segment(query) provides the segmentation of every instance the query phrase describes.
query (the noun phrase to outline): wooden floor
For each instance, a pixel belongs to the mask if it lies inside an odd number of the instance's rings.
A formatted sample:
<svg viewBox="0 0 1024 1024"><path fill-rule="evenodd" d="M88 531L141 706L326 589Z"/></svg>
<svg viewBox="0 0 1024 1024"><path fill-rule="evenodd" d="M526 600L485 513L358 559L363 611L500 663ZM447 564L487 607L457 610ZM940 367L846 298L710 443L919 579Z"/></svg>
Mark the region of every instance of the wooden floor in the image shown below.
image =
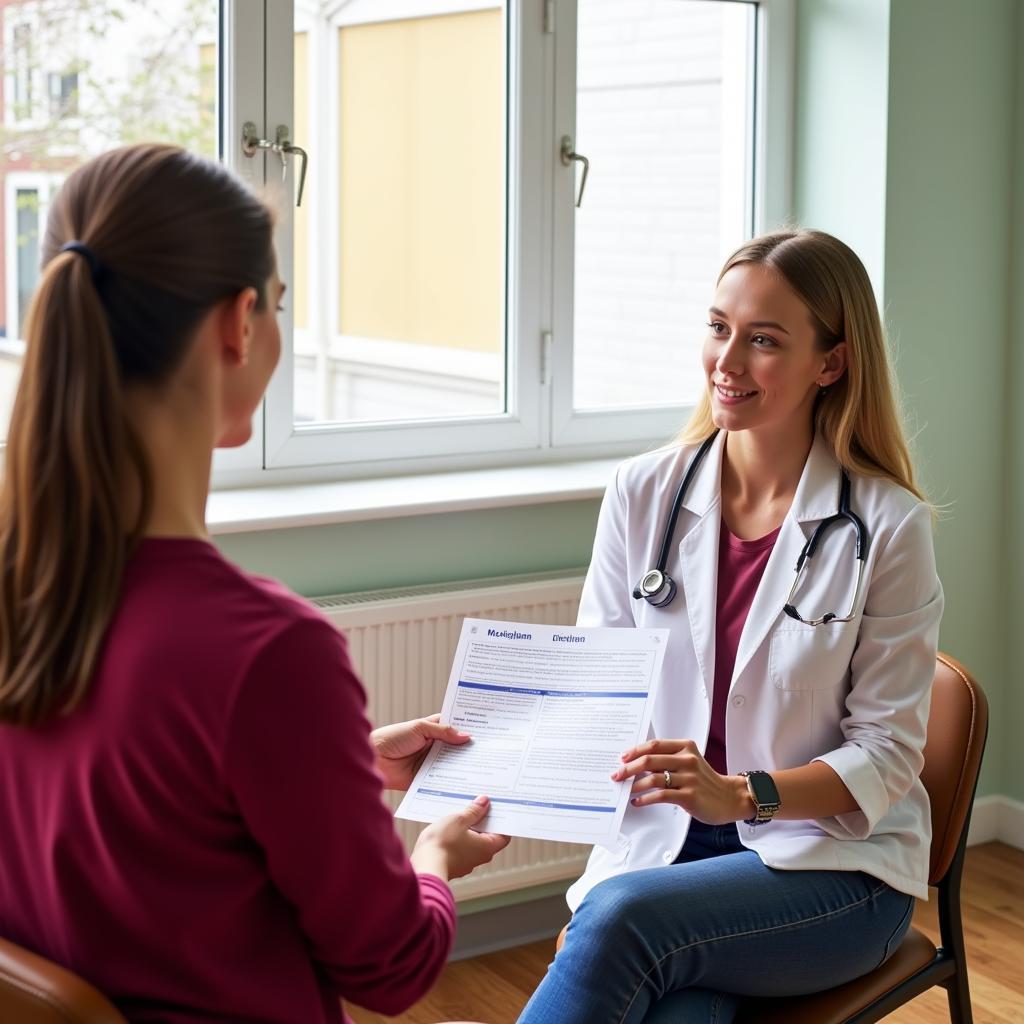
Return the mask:
<svg viewBox="0 0 1024 1024"><path fill-rule="evenodd" d="M968 849L962 894L969 972L975 1024L1024 1024L1024 853L994 842ZM449 965L432 993L407 1013L393 1019L352 1007L348 1010L357 1024L435 1024L442 1021L478 1021L484 1024L514 1024L527 999L543 975L553 951L553 941L546 941ZM934 988L886 1019L894 1024L950 1024L944 989ZM938 932L934 901L917 906L914 924L937 942Z"/></svg>

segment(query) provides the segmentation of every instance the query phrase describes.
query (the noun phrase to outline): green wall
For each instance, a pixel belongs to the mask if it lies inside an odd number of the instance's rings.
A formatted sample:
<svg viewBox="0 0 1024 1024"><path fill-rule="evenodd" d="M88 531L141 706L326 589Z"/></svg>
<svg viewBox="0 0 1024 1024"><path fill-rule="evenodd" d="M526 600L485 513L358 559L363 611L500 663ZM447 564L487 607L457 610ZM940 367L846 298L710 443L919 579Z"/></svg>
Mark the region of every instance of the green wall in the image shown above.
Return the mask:
<svg viewBox="0 0 1024 1024"><path fill-rule="evenodd" d="M888 0L798 0L796 96L794 152L794 208L797 224L824 229L843 239L858 253L868 270L877 294L882 290L885 252L886 114L888 91Z"/></svg>
<svg viewBox="0 0 1024 1024"><path fill-rule="evenodd" d="M225 555L252 572L275 576L306 597L518 573L576 568L588 565L600 501L563 502L506 509L427 515L309 528L223 535L214 539Z"/></svg>
<svg viewBox="0 0 1024 1024"><path fill-rule="evenodd" d="M1009 347L1011 296L1009 270L1014 149L1016 0L987 0L983 3L894 0L891 16L885 295L888 316L897 329L900 377L920 431L918 445L929 493L950 508L937 533L937 554L947 597L941 645L974 669L990 697L993 722L1004 724L1007 697L1005 588L1010 567L1004 547L1006 523L1007 399L1004 384ZM991 731L981 783L982 792L1003 791L1002 753L1009 734L1002 726Z"/></svg>
<svg viewBox="0 0 1024 1024"><path fill-rule="evenodd" d="M1003 792L1019 801L1024 801L1024 701L1024 532L1024 412L1020 399L1024 392L1024 0L1018 2L1016 41L1018 72L1016 87L1013 234L1014 241L1011 262L1012 328L1006 392L1009 439L1007 457L1007 493L1006 550L1009 575L1006 594L1007 630L1006 687L1003 724Z"/></svg>
<svg viewBox="0 0 1024 1024"><path fill-rule="evenodd" d="M947 599L940 644L976 672L990 697L995 722L978 792L1006 792L1002 762L1009 687L1006 681L1009 568L1005 547L1008 527L1005 498L1009 400L1004 385L1009 349L1011 292L1009 272L1013 186L1017 0L869 0L803 0L799 20L795 214L800 222L863 242L862 254L880 288L921 478L932 499L945 508L935 541ZM852 182L849 167L876 169Z"/></svg>
<svg viewBox="0 0 1024 1024"><path fill-rule="evenodd" d="M1006 670L1024 663L1024 537L1007 507L1024 508L1024 415L1014 398L1024 393L1024 189L1013 190L1014 178L1024 173L1024 74L1014 81L1015 54L1024 64L1024 0L800 0L798 26L794 212L798 222L837 233L861 253L885 304L924 483L946 510L937 535L937 551L947 599L941 644L977 672L993 702L993 729L979 792L1024 795L1024 692ZM584 501L218 537L224 553L251 570L277 576L303 594L312 595L512 573L577 567L588 562L598 502Z"/></svg>

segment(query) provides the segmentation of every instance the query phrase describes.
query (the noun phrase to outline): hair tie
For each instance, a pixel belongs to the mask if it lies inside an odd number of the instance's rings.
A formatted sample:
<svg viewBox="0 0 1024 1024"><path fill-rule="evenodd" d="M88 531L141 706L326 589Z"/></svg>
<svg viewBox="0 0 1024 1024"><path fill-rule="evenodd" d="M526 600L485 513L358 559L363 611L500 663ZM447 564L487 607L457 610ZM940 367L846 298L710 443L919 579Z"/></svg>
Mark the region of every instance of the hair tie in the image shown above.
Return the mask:
<svg viewBox="0 0 1024 1024"><path fill-rule="evenodd" d="M70 251L82 255L87 261L89 265L92 279L95 285L98 285L103 269L98 259L92 249L86 244L80 241L75 240L66 243L60 247L60 252Z"/></svg>

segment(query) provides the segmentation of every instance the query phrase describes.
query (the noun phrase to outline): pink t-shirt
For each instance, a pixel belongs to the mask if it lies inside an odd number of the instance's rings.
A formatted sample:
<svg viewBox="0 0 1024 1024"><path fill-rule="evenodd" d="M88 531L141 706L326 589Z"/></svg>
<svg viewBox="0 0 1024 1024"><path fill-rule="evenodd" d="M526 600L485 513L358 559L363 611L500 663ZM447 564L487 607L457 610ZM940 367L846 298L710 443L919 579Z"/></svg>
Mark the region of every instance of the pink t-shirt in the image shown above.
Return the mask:
<svg viewBox="0 0 1024 1024"><path fill-rule="evenodd" d="M723 519L721 524L717 584L715 667L710 731L705 756L709 764L722 775L727 773L725 721L728 693L732 678L740 636L760 581L781 527L756 540L743 540L730 533Z"/></svg>
<svg viewBox="0 0 1024 1024"><path fill-rule="evenodd" d="M82 974L108 995L131 1021L190 1022L234 1021L315 1024L343 1020L339 996L390 1016L401 1012L428 991L445 963L455 932L452 892L439 878L415 875L393 826L369 741L364 692L350 665L343 639L312 607L276 583L246 575L200 539L145 540L126 568L122 594L89 695L80 709L39 729L0 728L0 934Z"/></svg>

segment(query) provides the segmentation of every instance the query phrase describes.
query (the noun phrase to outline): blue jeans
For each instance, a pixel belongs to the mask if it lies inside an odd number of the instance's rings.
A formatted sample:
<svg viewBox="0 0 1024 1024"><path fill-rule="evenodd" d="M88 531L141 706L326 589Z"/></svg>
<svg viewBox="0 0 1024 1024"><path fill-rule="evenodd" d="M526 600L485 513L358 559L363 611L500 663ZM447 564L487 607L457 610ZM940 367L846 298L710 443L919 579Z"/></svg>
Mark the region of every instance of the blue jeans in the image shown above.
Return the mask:
<svg viewBox="0 0 1024 1024"><path fill-rule="evenodd" d="M669 866L626 873L601 882L589 892L571 920L565 943L518 1021L525 1024L729 1024L742 997L797 995L832 987L870 972L894 951L909 927L915 900L865 873L840 871L783 871L765 867L756 853L741 846L735 825L713 827L694 822L680 856Z"/></svg>

